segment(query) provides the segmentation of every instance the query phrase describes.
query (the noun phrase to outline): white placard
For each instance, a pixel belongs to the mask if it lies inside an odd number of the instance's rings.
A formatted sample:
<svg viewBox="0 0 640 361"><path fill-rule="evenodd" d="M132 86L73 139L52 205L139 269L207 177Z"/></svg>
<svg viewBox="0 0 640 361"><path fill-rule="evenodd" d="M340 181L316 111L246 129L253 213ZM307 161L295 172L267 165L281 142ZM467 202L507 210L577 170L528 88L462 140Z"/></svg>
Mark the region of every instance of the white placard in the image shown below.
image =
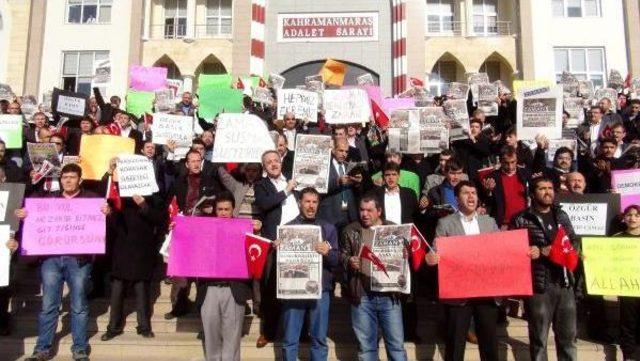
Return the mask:
<svg viewBox="0 0 640 361"><path fill-rule="evenodd" d="M118 155L117 165L119 193L121 197L130 197L134 195L147 196L159 191L152 162L144 156L140 155Z"/></svg>
<svg viewBox="0 0 640 361"><path fill-rule="evenodd" d="M9 285L10 260L11 258L10 250L6 247L6 243L7 243L10 237L10 225L0 225L0 287L5 287Z"/></svg>
<svg viewBox="0 0 640 361"><path fill-rule="evenodd" d="M173 115L162 113L154 113L153 116L152 133L152 137L154 144L166 145L169 140L175 140L178 146L187 147L191 145L193 136L193 117L189 116Z"/></svg>
<svg viewBox="0 0 640 361"><path fill-rule="evenodd" d="M255 115L249 114L221 113L218 119L218 124L216 130L216 139L213 150L212 161L216 163L237 162L260 163L262 155L266 150L275 150L275 145L270 135L267 127L264 121Z"/></svg>
<svg viewBox="0 0 640 361"><path fill-rule="evenodd" d="M549 139L562 139L563 87L558 85L549 87L527 88L519 90L518 98L522 100L517 102L517 133L519 139L528 140L534 140L538 134L543 134Z"/></svg>
<svg viewBox="0 0 640 361"><path fill-rule="evenodd" d="M0 222L5 222L6 218L6 214L8 205L9 195L9 191L0 191Z"/></svg>
<svg viewBox="0 0 640 361"><path fill-rule="evenodd" d="M79 116L84 116L85 112L86 104L86 100L83 98L72 97L63 95L59 95L57 105L55 111L59 113L74 115Z"/></svg>
<svg viewBox="0 0 640 361"><path fill-rule="evenodd" d="M560 203L562 210L568 214L575 232L578 235L587 235L606 236L607 222L608 222L607 213L607 203Z"/></svg>
<svg viewBox="0 0 640 361"><path fill-rule="evenodd" d="M278 101L277 104L277 115L278 119L284 119L284 115L288 112L292 112L296 118L302 120L306 119L310 122L317 123L318 103L318 93L310 91L295 89L278 89L277 94Z"/></svg>
<svg viewBox="0 0 640 361"><path fill-rule="evenodd" d="M371 114L370 101L366 91L362 89L342 89L340 90L324 90L324 98L325 120L327 124L356 124L369 122Z"/></svg>

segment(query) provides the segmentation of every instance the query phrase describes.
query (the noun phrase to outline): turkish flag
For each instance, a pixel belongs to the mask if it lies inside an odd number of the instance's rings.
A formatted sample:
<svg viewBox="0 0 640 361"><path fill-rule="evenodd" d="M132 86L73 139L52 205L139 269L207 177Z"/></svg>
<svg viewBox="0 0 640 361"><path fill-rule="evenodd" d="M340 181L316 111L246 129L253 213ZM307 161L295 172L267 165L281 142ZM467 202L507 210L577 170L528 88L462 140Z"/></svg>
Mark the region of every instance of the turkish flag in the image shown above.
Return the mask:
<svg viewBox="0 0 640 361"><path fill-rule="evenodd" d="M45 159L42 164L39 170L37 171L32 179L32 184L36 184L52 172L55 167L52 163Z"/></svg>
<svg viewBox="0 0 640 361"><path fill-rule="evenodd" d="M412 267L414 271L418 271L423 263L427 252L428 245L425 239L419 231L415 225L412 225L411 232L411 240L409 244L412 260Z"/></svg>
<svg viewBox="0 0 640 361"><path fill-rule="evenodd" d="M151 114L145 113L143 117L144 124L147 124L152 125L153 123L153 115Z"/></svg>
<svg viewBox="0 0 640 361"><path fill-rule="evenodd" d="M244 90L245 88L244 84L239 76L238 79L236 83L236 89Z"/></svg>
<svg viewBox="0 0 640 361"><path fill-rule="evenodd" d="M248 233L245 233L245 246L249 276L253 279L261 279L266 261L268 252L271 245L271 240Z"/></svg>
<svg viewBox="0 0 640 361"><path fill-rule="evenodd" d="M412 87L422 87L424 86L424 82L418 78L410 77L410 83Z"/></svg>
<svg viewBox="0 0 640 361"><path fill-rule="evenodd" d="M122 209L122 202L120 196L118 187L117 182L113 182L112 178L110 176L108 184L107 196L107 200L111 200L113 206L116 210L121 211Z"/></svg>
<svg viewBox="0 0 640 361"><path fill-rule="evenodd" d="M261 77L260 76L258 86L261 88L266 88L267 86L267 82L266 84L265 80Z"/></svg>
<svg viewBox="0 0 640 361"><path fill-rule="evenodd" d="M388 127L389 123L389 118L381 107L373 100L371 100L372 112L374 119L375 122L380 128L385 129Z"/></svg>
<svg viewBox="0 0 640 361"><path fill-rule="evenodd" d="M370 248L366 245L363 245L361 249L359 257L362 258L367 259L373 263L378 269L383 271L388 278L389 276L385 266L378 256L374 254Z"/></svg>
<svg viewBox="0 0 640 361"><path fill-rule="evenodd" d="M563 226L559 225L556 235L552 244L548 258L553 262L567 268L568 269L573 272L578 265L579 257L577 252L573 246Z"/></svg>
<svg viewBox="0 0 640 361"><path fill-rule="evenodd" d="M121 135L122 128L119 123L114 121L106 126L105 128L108 132L109 134L113 135L117 135L117 136Z"/></svg>
<svg viewBox="0 0 640 361"><path fill-rule="evenodd" d="M170 225L172 223L174 218L178 215L179 211L179 207L178 205L176 196L174 195L168 208L169 221Z"/></svg>

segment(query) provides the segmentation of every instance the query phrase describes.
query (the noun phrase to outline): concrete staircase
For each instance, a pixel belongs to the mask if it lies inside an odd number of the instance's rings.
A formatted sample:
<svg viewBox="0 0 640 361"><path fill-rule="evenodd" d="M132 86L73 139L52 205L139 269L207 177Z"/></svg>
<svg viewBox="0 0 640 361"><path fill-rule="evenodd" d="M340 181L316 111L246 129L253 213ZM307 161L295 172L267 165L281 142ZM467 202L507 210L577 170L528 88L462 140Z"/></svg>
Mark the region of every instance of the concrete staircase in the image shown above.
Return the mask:
<svg viewBox="0 0 640 361"><path fill-rule="evenodd" d="M134 361L203 360L203 346L196 336L200 328L200 319L193 313L181 318L167 321L162 316L171 309L169 297L170 287L159 280L154 282L155 290L152 325L156 338L145 339L137 335L133 299L127 299L125 310L128 315L124 334L108 342L100 342L100 337L106 330L108 322L108 299L91 300L91 316L89 330L91 349L91 361L116 361L123 360ZM20 360L32 352L37 336L37 317L41 301L38 272L38 268L20 263L17 268L15 286L16 293L11 305L13 317L13 335L0 338L0 361ZM444 348L441 335L443 315L441 307L424 299L419 299L419 334L423 340L422 344L404 343L410 360L443 360ZM337 289L338 296L332 300L329 333L329 360L357 360L357 345L350 324L349 307L340 297ZM508 326L499 329L501 352L501 360L529 361L526 321L510 317ZM277 343L261 349L254 347L259 334L259 319L254 316L246 316L241 354L243 360L253 361L281 359L280 349ZM622 359L620 352L613 346L605 346L578 339L578 359L588 361ZM71 360L70 347L72 342L69 323L68 301L65 297L57 334L56 360ZM479 360L477 345L468 343L465 360ZM556 360L552 333L549 340L549 360ZM301 360L308 359L308 344L301 344ZM383 343L381 343L380 359L386 360ZM192 300L195 296L195 289L192 289Z"/></svg>

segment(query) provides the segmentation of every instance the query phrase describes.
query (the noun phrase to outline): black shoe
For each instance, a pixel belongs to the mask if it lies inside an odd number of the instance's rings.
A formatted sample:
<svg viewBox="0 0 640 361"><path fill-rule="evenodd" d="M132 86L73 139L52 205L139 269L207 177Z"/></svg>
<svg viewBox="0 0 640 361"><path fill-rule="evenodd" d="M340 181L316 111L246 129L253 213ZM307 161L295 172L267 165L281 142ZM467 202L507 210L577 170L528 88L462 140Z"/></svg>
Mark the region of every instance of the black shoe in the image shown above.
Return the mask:
<svg viewBox="0 0 640 361"><path fill-rule="evenodd" d="M89 359L88 354L84 351L80 351L76 352L73 352L72 359L75 361L89 361Z"/></svg>
<svg viewBox="0 0 640 361"><path fill-rule="evenodd" d="M186 312L180 312L172 310L171 312L165 313L164 318L166 320L172 320L172 319L186 315Z"/></svg>
<svg viewBox="0 0 640 361"><path fill-rule="evenodd" d="M150 330L137 330L137 334L142 336L144 338L154 338L155 336L155 334Z"/></svg>
<svg viewBox="0 0 640 361"><path fill-rule="evenodd" d="M121 331L112 331L108 330L108 331L104 333L101 337L101 341L108 341L122 334L123 333L122 329Z"/></svg>
<svg viewBox="0 0 640 361"><path fill-rule="evenodd" d="M41 351L43 352L34 352L31 356L27 357L24 361L47 361L52 359L53 358L50 354L50 353L46 351Z"/></svg>

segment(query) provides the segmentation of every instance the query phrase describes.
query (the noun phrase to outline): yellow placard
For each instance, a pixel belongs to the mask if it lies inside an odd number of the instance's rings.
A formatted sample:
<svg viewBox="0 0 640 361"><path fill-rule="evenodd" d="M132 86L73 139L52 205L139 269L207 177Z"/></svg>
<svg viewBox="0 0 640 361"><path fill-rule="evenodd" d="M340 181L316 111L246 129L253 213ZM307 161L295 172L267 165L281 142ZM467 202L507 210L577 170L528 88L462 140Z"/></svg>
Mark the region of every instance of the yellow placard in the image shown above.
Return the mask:
<svg viewBox="0 0 640 361"><path fill-rule="evenodd" d="M343 85L347 67L346 64L336 61L332 59L327 59L325 63L320 71L319 75L322 75L324 83L339 86Z"/></svg>
<svg viewBox="0 0 640 361"><path fill-rule="evenodd" d="M588 295L622 296L640 297L640 238L615 237L611 238L601 237L583 237L582 242L587 288Z"/></svg>
<svg viewBox="0 0 640 361"><path fill-rule="evenodd" d="M513 80L513 94L515 98L519 100L519 92L521 89L541 87L552 86L554 85L554 82L547 80Z"/></svg>
<svg viewBox="0 0 640 361"><path fill-rule="evenodd" d="M113 158L121 154L134 154L135 150L135 141L130 138L118 136L101 134L103 135L83 135L81 139L80 150L79 154L80 158L80 165L82 169L82 178L90 180L101 180L104 175L107 171L109 167L109 161Z"/></svg>

